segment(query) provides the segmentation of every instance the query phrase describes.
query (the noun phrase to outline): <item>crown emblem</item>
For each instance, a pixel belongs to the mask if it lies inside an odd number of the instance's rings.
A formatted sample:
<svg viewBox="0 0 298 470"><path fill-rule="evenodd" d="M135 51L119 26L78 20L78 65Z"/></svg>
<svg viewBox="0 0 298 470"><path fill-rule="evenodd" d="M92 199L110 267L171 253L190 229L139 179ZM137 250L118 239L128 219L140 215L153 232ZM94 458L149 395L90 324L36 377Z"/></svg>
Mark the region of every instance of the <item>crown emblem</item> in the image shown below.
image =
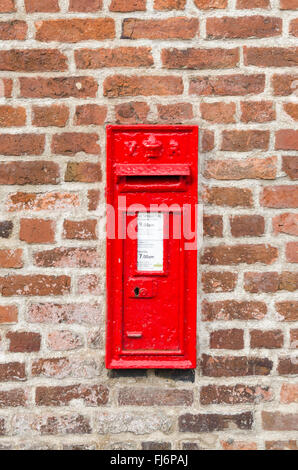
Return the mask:
<svg viewBox="0 0 298 470"><path fill-rule="evenodd" d="M145 148L145 156L151 158L155 158L159 156L163 148L163 146L162 142L157 139L155 135L151 134L148 138L143 141L143 145Z"/></svg>

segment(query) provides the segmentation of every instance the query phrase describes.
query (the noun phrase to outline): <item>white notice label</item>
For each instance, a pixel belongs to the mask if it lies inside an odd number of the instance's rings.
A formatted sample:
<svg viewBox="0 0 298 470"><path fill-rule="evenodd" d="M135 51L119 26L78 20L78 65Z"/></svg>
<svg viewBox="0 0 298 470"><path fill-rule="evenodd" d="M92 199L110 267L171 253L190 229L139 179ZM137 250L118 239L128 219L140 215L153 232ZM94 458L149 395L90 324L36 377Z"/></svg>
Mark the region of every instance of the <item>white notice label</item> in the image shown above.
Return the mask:
<svg viewBox="0 0 298 470"><path fill-rule="evenodd" d="M162 213L154 212L152 213L138 212L138 240L137 267L138 271L150 271L163 272L163 234L164 218Z"/></svg>

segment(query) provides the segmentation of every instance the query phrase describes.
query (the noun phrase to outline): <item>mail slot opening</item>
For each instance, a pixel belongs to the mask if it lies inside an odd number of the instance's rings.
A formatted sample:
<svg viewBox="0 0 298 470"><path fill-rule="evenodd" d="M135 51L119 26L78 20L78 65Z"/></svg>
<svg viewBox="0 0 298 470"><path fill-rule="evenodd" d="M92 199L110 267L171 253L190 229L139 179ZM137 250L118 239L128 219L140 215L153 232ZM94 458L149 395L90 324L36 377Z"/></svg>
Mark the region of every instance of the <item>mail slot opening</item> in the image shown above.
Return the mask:
<svg viewBox="0 0 298 470"><path fill-rule="evenodd" d="M159 191L185 191L188 177L184 175L167 175L169 176L161 175L127 175L119 178L120 192L127 192L135 191L139 192L142 191L146 192Z"/></svg>

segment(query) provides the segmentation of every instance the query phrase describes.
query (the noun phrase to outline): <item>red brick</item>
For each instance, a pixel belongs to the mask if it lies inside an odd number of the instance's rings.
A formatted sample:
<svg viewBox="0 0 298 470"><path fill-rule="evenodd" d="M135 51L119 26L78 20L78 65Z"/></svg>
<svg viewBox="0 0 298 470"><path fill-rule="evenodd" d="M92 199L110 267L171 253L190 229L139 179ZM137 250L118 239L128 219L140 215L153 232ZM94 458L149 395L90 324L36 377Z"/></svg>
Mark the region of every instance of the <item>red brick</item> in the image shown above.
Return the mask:
<svg viewBox="0 0 298 470"><path fill-rule="evenodd" d="M140 11L144 11L146 10L146 6L147 0L112 0L109 9L114 12L129 12Z"/></svg>
<svg viewBox="0 0 298 470"><path fill-rule="evenodd" d="M0 40L6 41L9 40L25 40L27 35L27 23L24 21L13 20L15 21L6 21L0 22Z"/></svg>
<svg viewBox="0 0 298 470"><path fill-rule="evenodd" d="M0 78L0 96L1 98L6 97L4 98L9 98L12 96L13 82L11 79Z"/></svg>
<svg viewBox="0 0 298 470"><path fill-rule="evenodd" d="M217 330L210 333L210 349L224 349L239 350L244 348L244 341L243 330L239 329L225 329L221 330Z"/></svg>
<svg viewBox="0 0 298 470"><path fill-rule="evenodd" d="M0 252L0 268L8 269L13 268L22 268L23 266L23 250L21 249L1 249Z"/></svg>
<svg viewBox="0 0 298 470"><path fill-rule="evenodd" d="M100 191L96 190L89 190L87 194L88 200L88 210L90 211L94 211L98 208L100 197Z"/></svg>
<svg viewBox="0 0 298 470"><path fill-rule="evenodd" d="M298 441L294 440L284 441L278 440L280 441L267 441L265 442L266 448L266 450L298 450ZM283 3L285 3L285 0L283 0Z"/></svg>
<svg viewBox="0 0 298 470"><path fill-rule="evenodd" d="M290 116L293 120L298 121L298 104L296 103L285 103L283 106L284 111ZM298 33L297 34L298 36Z"/></svg>
<svg viewBox="0 0 298 470"><path fill-rule="evenodd" d="M18 319L18 307L15 305L9 305L5 306L1 305L0 308L0 324L6 324L17 323Z"/></svg>
<svg viewBox="0 0 298 470"><path fill-rule="evenodd" d="M212 123L217 123L221 124L234 123L235 121L236 106L235 103L214 102L212 103L203 102L200 106L201 115L203 119Z"/></svg>
<svg viewBox="0 0 298 470"><path fill-rule="evenodd" d="M0 71L30 72L63 71L68 69L66 56L62 52L53 49L49 50L45 49L33 49L29 50L5 50L0 51Z"/></svg>
<svg viewBox="0 0 298 470"><path fill-rule="evenodd" d="M298 20L297 18L290 21L289 30L290 35L297 37L298 37Z"/></svg>
<svg viewBox="0 0 298 470"><path fill-rule="evenodd" d="M98 276L94 274L92 274L88 275L80 276L78 280L78 284L77 288L78 290L78 294L85 295L85 294L98 295L102 294L103 290L102 282Z"/></svg>
<svg viewBox="0 0 298 470"><path fill-rule="evenodd" d="M239 9L251 9L260 8L265 9L269 7L270 7L270 0L237 0L236 8Z"/></svg>
<svg viewBox="0 0 298 470"><path fill-rule="evenodd" d="M92 360L81 360L79 355L76 359L73 355L71 358L61 357L56 358L38 359L32 362L31 372L33 377L40 377L62 379L69 377L95 378L99 376L99 363Z"/></svg>
<svg viewBox="0 0 298 470"><path fill-rule="evenodd" d="M4 106L0 106L0 127L17 127L24 126L26 123L26 112L25 108L21 107Z"/></svg>
<svg viewBox="0 0 298 470"><path fill-rule="evenodd" d="M9 348L9 352L24 352L28 353L32 352L36 352L40 350L41 339L41 335L39 333L16 331L13 332L11 331L6 334L6 338L10 341Z"/></svg>
<svg viewBox="0 0 298 470"><path fill-rule="evenodd" d="M210 76L200 76L190 79L190 94L195 94L201 96L240 96L260 93L264 91L265 83L265 74L251 75L244 75L236 74L234 75Z"/></svg>
<svg viewBox="0 0 298 470"><path fill-rule="evenodd" d="M98 326L98 325L102 319L101 315L102 307L100 304L93 304L89 303L65 304L54 304L48 303L34 304L29 307L27 315L27 321L34 323L51 324L59 324L63 323L70 324L85 324L94 326Z"/></svg>
<svg viewBox="0 0 298 470"><path fill-rule="evenodd" d="M101 181L102 177L101 165L99 163L81 162L71 162L67 164L65 176L65 182L83 182L88 183Z"/></svg>
<svg viewBox="0 0 298 470"><path fill-rule="evenodd" d="M298 288L298 273L296 272L291 272L285 271L281 273L279 280L279 290L286 290L292 292L296 291Z"/></svg>
<svg viewBox="0 0 298 470"><path fill-rule="evenodd" d="M57 134L53 136L52 143L52 150L54 154L59 154L69 156L71 156L81 152L88 154L96 155L100 154L100 147L97 142L99 137L98 134L92 133L77 133L71 132L69 133Z"/></svg>
<svg viewBox="0 0 298 470"><path fill-rule="evenodd" d="M244 289L249 292L254 293L262 293L260 292L270 293L277 292L279 289L280 275L276 272L246 272L244 275Z"/></svg>
<svg viewBox="0 0 298 470"><path fill-rule="evenodd" d="M261 244L255 245L244 244L240 245L222 245L205 248L200 259L202 264L219 265L232 265L244 263L249 264L259 263L266 264L272 264L278 257L278 249L270 245Z"/></svg>
<svg viewBox="0 0 298 470"><path fill-rule="evenodd" d="M290 348L293 349L297 349L298 347L298 329L293 329L291 330L290 331Z"/></svg>
<svg viewBox="0 0 298 470"><path fill-rule="evenodd" d="M214 178L220 180L228 180L235 179L233 180L249 179L275 179L277 171L276 165L277 161L276 157L269 157L264 159L256 158L250 158L243 160L230 159L220 160L208 160L206 163L206 168L204 174L205 178Z"/></svg>
<svg viewBox="0 0 298 470"><path fill-rule="evenodd" d="M170 10L184 10L185 8L186 0L154 0L154 9L157 10L165 11Z"/></svg>
<svg viewBox="0 0 298 470"><path fill-rule="evenodd" d="M148 114L150 110L149 105L145 102L129 102L125 103L122 103L115 106L115 118L117 124L137 124L141 123L146 122Z"/></svg>
<svg viewBox="0 0 298 470"><path fill-rule="evenodd" d="M27 402L27 398L25 390L18 388L20 389L13 389L5 391L0 391L0 408L15 407L22 407L26 406Z"/></svg>
<svg viewBox="0 0 298 470"><path fill-rule="evenodd" d="M35 185L44 184L58 184L59 180L59 168L58 164L50 161L21 161L15 162L0 163L0 185L22 185L31 184Z"/></svg>
<svg viewBox="0 0 298 470"><path fill-rule="evenodd" d="M45 210L62 210L74 208L79 206L79 200L78 195L71 193L31 193L17 192L17 193L9 195L7 202L7 208L9 212L12 212L22 210L32 210L36 211Z"/></svg>
<svg viewBox="0 0 298 470"><path fill-rule="evenodd" d="M202 309L202 315L203 321L212 321L249 320L260 320L264 318L267 312L267 308L265 303L256 301L245 301L227 300L210 303L203 300Z"/></svg>
<svg viewBox="0 0 298 470"><path fill-rule="evenodd" d="M279 359L277 370L280 375L297 375L298 373L298 367L297 358L283 358Z"/></svg>
<svg viewBox="0 0 298 470"><path fill-rule="evenodd" d="M115 35L115 27L114 20L110 18L98 18L94 19L80 18L74 18L70 19L64 19L39 21L35 23L36 29L36 41L49 42L54 41L68 43L75 43L82 41L94 40L98 41L106 39L114 39Z"/></svg>
<svg viewBox="0 0 298 470"><path fill-rule="evenodd" d="M255 38L272 37L281 35L282 29L282 21L280 18L256 15L254 16L232 17L211 18L207 18L206 25L206 29L207 39L220 39Z"/></svg>
<svg viewBox="0 0 298 470"><path fill-rule="evenodd" d="M253 130L227 130L222 132L222 143L221 150L230 151L247 152L256 149L267 150L269 145L269 131Z"/></svg>
<svg viewBox="0 0 298 470"><path fill-rule="evenodd" d="M15 4L15 0L2 0L0 6L0 13L8 13L15 12L16 10Z"/></svg>
<svg viewBox="0 0 298 470"><path fill-rule="evenodd" d="M283 47L248 47L244 46L244 65L252 65L260 67L286 67L297 66L298 62L298 47L291 47L287 48Z"/></svg>
<svg viewBox="0 0 298 470"><path fill-rule="evenodd" d="M297 180L298 178L298 156L283 156L282 159L282 170L293 180Z"/></svg>
<svg viewBox="0 0 298 470"><path fill-rule="evenodd" d="M222 237L223 235L223 221L222 216L218 215L204 215L203 218L203 226L204 234L205 236L218 237Z"/></svg>
<svg viewBox="0 0 298 470"><path fill-rule="evenodd" d="M262 421L264 430L275 431L298 431L298 414L292 413L287 414L280 412L276 412L262 411Z"/></svg>
<svg viewBox="0 0 298 470"><path fill-rule="evenodd" d="M297 10L298 8L298 4L297 0L280 0L280 9L283 10Z"/></svg>
<svg viewBox="0 0 298 470"><path fill-rule="evenodd" d="M209 271L207 272L203 272L201 280L202 284L203 291L207 293L220 292L229 292L234 291L237 283L237 277L238 279L237 273L230 272L226 271L221 272L213 271Z"/></svg>
<svg viewBox="0 0 298 470"><path fill-rule="evenodd" d="M287 404L294 403L298 403L298 384L290 384L286 383L282 385L280 399L281 403L285 403Z"/></svg>
<svg viewBox="0 0 298 470"><path fill-rule="evenodd" d="M162 62L164 67L170 69L223 69L236 67L239 61L239 48L229 49L216 48L210 49L198 49L194 48L182 49L170 48L172 49L163 49L161 54Z"/></svg>
<svg viewBox="0 0 298 470"><path fill-rule="evenodd" d="M45 135L29 134L0 134L0 154L7 156L11 156L32 155L37 156L42 154L44 150L45 144Z"/></svg>
<svg viewBox="0 0 298 470"><path fill-rule="evenodd" d="M15 381L22 381L26 380L26 376L25 365L24 363L16 362L9 362L7 363L1 363L0 366L0 382Z"/></svg>
<svg viewBox="0 0 298 470"><path fill-rule="evenodd" d="M274 217L272 220L273 230L275 234L282 233L298 236L298 214L292 213L284 213Z"/></svg>
<svg viewBox="0 0 298 470"><path fill-rule="evenodd" d="M183 83L181 77L171 76L134 76L114 75L105 79L104 84L104 95L110 98L114 98L124 96L136 96L141 95L145 96L158 95L162 96L179 95L183 93Z"/></svg>
<svg viewBox="0 0 298 470"><path fill-rule="evenodd" d="M17 414L12 424L12 434L18 436L24 434L24 429L31 434L35 435L47 436L76 434L79 435L91 433L90 418L74 412L69 412L62 415L55 413L43 412L39 415L31 413L21 414L23 415ZM45 447L48 451L48 446Z"/></svg>
<svg viewBox="0 0 298 470"><path fill-rule="evenodd" d="M297 84L298 76L298 75L279 75L275 74L272 79L272 83L273 93L276 96L287 96L293 94L294 94L298 87L298 82Z"/></svg>
<svg viewBox="0 0 298 470"><path fill-rule="evenodd" d="M285 129L281 130L280 130L275 133L275 148L279 150L298 150L298 130Z"/></svg>
<svg viewBox="0 0 298 470"><path fill-rule="evenodd" d="M273 102L269 101L246 101L241 103L241 121L246 123L253 122L258 122L260 123L272 121L276 119L276 115L275 110L273 106Z"/></svg>
<svg viewBox="0 0 298 470"><path fill-rule="evenodd" d="M198 8L203 10L214 9L224 9L227 7L228 1L226 0L194 0L194 2L197 7Z"/></svg>
<svg viewBox="0 0 298 470"><path fill-rule="evenodd" d="M63 238L69 239L86 240L96 240L97 238L96 230L97 222L95 219L87 219L89 220L76 221L64 220L63 229Z"/></svg>
<svg viewBox="0 0 298 470"><path fill-rule="evenodd" d="M81 105L76 107L76 111L74 121L75 119L75 125L81 126L82 125L103 125L106 119L107 113L107 106L101 106L94 104L87 104L85 105Z"/></svg>
<svg viewBox="0 0 298 470"><path fill-rule="evenodd" d="M178 423L180 432L195 433L209 432L212 433L215 431L224 431L228 429L232 429L245 430L252 429L253 423L253 416L251 412L245 412L243 413L226 415L222 414L185 414L180 416Z"/></svg>
<svg viewBox="0 0 298 470"><path fill-rule="evenodd" d="M179 389L168 390L153 388L134 388L126 387L119 390L118 402L120 406L128 406L126 405L137 406L188 406L192 405L193 401L193 392L190 390L177 390Z"/></svg>
<svg viewBox="0 0 298 470"><path fill-rule="evenodd" d="M261 195L260 200L261 205L272 208L294 208L298 207L298 186L290 185L284 185L282 186L269 186L264 188Z"/></svg>
<svg viewBox="0 0 298 470"><path fill-rule="evenodd" d="M132 18L124 19L122 26L122 39L158 39L162 40L179 39L191 39L197 36L199 26L199 22L197 18L177 17L172 18L162 19L149 19L151 20Z"/></svg>
<svg viewBox="0 0 298 470"><path fill-rule="evenodd" d="M25 0L25 8L27 13L46 12L52 13L54 12L58 12L60 11L59 4L58 0L47 0L46 2L43 0Z"/></svg>
<svg viewBox="0 0 298 470"><path fill-rule="evenodd" d="M82 3L82 0L70 0L69 7L69 11L78 12L96 12L102 9L102 0L84 0Z"/></svg>
<svg viewBox="0 0 298 470"><path fill-rule="evenodd" d="M214 149L214 143L215 145L214 138L214 131L208 130L204 130L202 131L201 132L202 136L200 148L200 151L205 152L209 152Z"/></svg>
<svg viewBox="0 0 298 470"><path fill-rule="evenodd" d="M286 246L286 258L288 262L293 263L298 263L298 242L288 242Z"/></svg>
<svg viewBox="0 0 298 470"><path fill-rule="evenodd" d="M72 400L82 400L86 406L99 406L107 403L109 394L108 390L105 386L99 385L88 385L78 384L80 385L75 385L51 387L36 387L36 404L39 406L62 406L69 405Z"/></svg>
<svg viewBox="0 0 298 470"><path fill-rule="evenodd" d="M174 104L163 105L159 104L157 105L158 115L159 119L163 122L172 123L183 123L187 120L193 119L193 111L191 103L176 103Z"/></svg>
<svg viewBox="0 0 298 470"><path fill-rule="evenodd" d="M258 386L251 386L243 384L239 384L235 385L219 385L208 385L201 388L200 399L201 405L222 404L226 404L230 405L235 404L251 404L265 402L272 400L272 392L268 387Z"/></svg>
<svg viewBox="0 0 298 470"><path fill-rule="evenodd" d="M257 443L255 442L237 441L231 440L227 440L229 441L221 441L221 445L223 450L234 451L254 451L258 450L257 447Z"/></svg>
<svg viewBox="0 0 298 470"><path fill-rule="evenodd" d="M81 49L75 52L75 60L78 69L97 69L109 67L149 67L153 65L154 61L152 56L150 47L121 47L110 49L105 48L99 49Z"/></svg>
<svg viewBox="0 0 298 470"><path fill-rule="evenodd" d="M33 106L33 112L32 125L39 127L48 127L52 126L57 127L65 127L68 121L69 117L69 110L67 106L61 105L53 105L49 106Z"/></svg>
<svg viewBox="0 0 298 470"><path fill-rule="evenodd" d="M48 334L47 339L47 345L50 350L57 351L63 351L74 350L83 347L83 341L81 336L71 331L67 330L56 330L58 331L53 331Z"/></svg>
<svg viewBox="0 0 298 470"><path fill-rule="evenodd" d="M34 262L36 266L45 267L99 267L100 261L96 248L55 248L52 250L41 251L34 254Z"/></svg>
<svg viewBox="0 0 298 470"><path fill-rule="evenodd" d="M273 366L273 362L267 358L259 358L255 357L251 358L246 356L211 356L203 354L201 362L201 368L203 376L214 377L226 377L249 376L265 376L270 374Z"/></svg>
<svg viewBox="0 0 298 470"><path fill-rule="evenodd" d="M283 318L280 320L289 322L298 321L298 301L291 301L277 302L276 305L276 309L279 315Z"/></svg>
<svg viewBox="0 0 298 470"><path fill-rule="evenodd" d="M35 219L24 219L24 218L20 220L20 232L19 236L20 240L24 241L29 244L40 243L55 243L55 223L53 220Z"/></svg>
<svg viewBox="0 0 298 470"><path fill-rule="evenodd" d="M38 296L59 295L63 295L70 292L70 287L71 281L69 277L63 275L59 276L39 275L18 275L14 276L9 276L0 278L0 291L3 297L14 296Z"/></svg>
<svg viewBox="0 0 298 470"><path fill-rule="evenodd" d="M265 228L265 224L264 217L259 215L244 215L242 216L236 216L230 217L231 232L232 236L236 237L255 236L263 236Z"/></svg>
<svg viewBox="0 0 298 470"><path fill-rule="evenodd" d="M283 345L283 334L281 330L270 330L265 331L259 330L250 330L250 347L254 349L259 348L273 349L277 348L281 348Z"/></svg>
<svg viewBox="0 0 298 470"><path fill-rule="evenodd" d="M253 205L252 193L250 189L240 188L211 187L204 189L203 195L203 199L205 203L221 206L238 207L236 206L248 207L252 207Z"/></svg>
<svg viewBox="0 0 298 470"><path fill-rule="evenodd" d="M58 77L52 78L36 77L20 77L20 96L26 98L51 98L55 99L75 97L76 98L82 98L95 97L97 92L98 86L97 81L92 77Z"/></svg>

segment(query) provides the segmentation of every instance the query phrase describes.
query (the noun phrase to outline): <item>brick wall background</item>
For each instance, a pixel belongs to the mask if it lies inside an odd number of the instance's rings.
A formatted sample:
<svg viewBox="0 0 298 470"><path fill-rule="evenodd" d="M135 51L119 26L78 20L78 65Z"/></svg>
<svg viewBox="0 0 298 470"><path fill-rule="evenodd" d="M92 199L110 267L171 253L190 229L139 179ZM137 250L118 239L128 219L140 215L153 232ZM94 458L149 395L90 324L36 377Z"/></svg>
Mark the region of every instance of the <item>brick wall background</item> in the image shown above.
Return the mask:
<svg viewBox="0 0 298 470"><path fill-rule="evenodd" d="M297 344L298 340L297 311L298 214L297 157L298 143L297 0L0 0L0 241L0 449L60 448L269 449L297 449ZM200 266L198 366L196 371L153 371L109 372L104 368L105 274L104 241L98 241L103 212L105 177L105 127L106 123L192 123L200 126L200 199L204 204L204 240Z"/></svg>

